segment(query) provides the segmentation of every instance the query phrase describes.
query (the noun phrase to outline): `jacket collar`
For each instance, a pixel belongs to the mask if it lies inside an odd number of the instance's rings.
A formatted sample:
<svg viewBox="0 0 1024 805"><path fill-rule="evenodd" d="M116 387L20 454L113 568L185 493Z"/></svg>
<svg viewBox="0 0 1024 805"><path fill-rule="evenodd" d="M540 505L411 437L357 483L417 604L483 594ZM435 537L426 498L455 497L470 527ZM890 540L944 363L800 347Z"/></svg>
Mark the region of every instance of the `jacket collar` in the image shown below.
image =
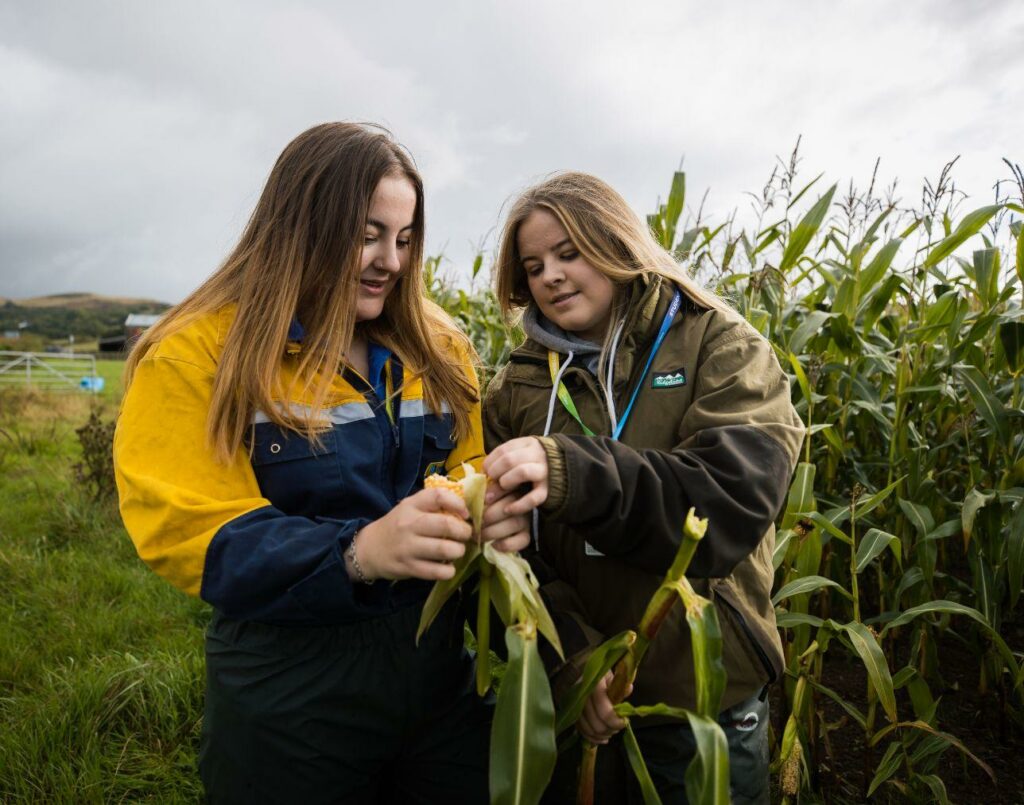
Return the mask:
<svg viewBox="0 0 1024 805"><path fill-rule="evenodd" d="M616 355L614 371L615 386L625 383L631 375L636 360L641 357L656 336L658 329L671 301L674 288L659 275L649 274L638 277L630 287L623 333ZM524 363L541 363L547 365L548 346L533 338L528 330L526 342L511 353L511 360Z"/></svg>

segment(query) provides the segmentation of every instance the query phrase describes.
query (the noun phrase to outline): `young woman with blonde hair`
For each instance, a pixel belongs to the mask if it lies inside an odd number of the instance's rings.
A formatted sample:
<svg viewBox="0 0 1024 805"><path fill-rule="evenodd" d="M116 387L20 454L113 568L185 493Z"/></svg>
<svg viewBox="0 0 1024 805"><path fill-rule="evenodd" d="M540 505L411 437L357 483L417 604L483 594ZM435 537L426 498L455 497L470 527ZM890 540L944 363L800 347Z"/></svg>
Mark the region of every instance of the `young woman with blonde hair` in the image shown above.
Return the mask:
<svg viewBox="0 0 1024 805"><path fill-rule="evenodd" d="M472 346L444 313L425 298L421 275L424 223L422 182L408 154L381 128L331 122L312 128L290 142L276 162L242 237L220 268L140 339L126 365L126 390L113 449L123 519L140 555L160 576L214 606L206 641L207 685L199 767L210 802L485 802L490 707L475 696L458 606L450 606L417 648L414 639L422 603L433 580L449 578L470 534L464 503L448 489L422 489L425 474L461 471L461 462L480 463L483 454ZM490 507L483 536L512 551L528 543L527 518Z"/></svg>
<svg viewBox="0 0 1024 805"><path fill-rule="evenodd" d="M723 302L684 275L618 193L593 175L562 173L528 190L512 204L502 236L496 275L498 299L509 317L521 310L527 340L489 385L484 405L485 471L506 491L530 484L531 490L505 508L516 515L540 507L532 562L557 625L567 661L548 656L556 698L575 683L588 653L605 638L635 626L676 553L689 507L711 522L688 572L698 590L715 602L723 633L727 683L720 720L729 738L733 802L768 802L766 686L782 674L782 654L770 598L775 518L782 505L804 431L791 403L788 381L766 340ZM695 702L692 652L684 614L679 606L665 623L641 666L630 701L638 705L662 702L693 709ZM605 679L593 693L577 726L587 739L616 746L599 754L596 789L600 803L639 801L616 736L625 723L613 713ZM684 774L695 749L689 728L644 720L635 721L634 730L664 802L686 802ZM574 758L562 756L547 798L552 802L570 801L575 783Z"/></svg>

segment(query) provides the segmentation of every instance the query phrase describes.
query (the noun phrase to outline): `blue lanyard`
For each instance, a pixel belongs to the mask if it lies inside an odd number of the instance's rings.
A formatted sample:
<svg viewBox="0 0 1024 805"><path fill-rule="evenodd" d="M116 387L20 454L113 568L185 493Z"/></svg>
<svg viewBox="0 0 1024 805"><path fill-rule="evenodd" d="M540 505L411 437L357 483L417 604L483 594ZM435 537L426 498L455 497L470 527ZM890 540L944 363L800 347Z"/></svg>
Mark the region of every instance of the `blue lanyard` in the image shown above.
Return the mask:
<svg viewBox="0 0 1024 805"><path fill-rule="evenodd" d="M632 394L628 404L612 435L612 439L618 441L621 434L656 354L663 342L673 320L680 307L682 298L680 290L676 289L646 363Z"/></svg>
<svg viewBox="0 0 1024 805"><path fill-rule="evenodd" d="M676 289L642 373L632 394L626 409L611 435L612 439L618 441L621 434L655 356L663 342L673 320L680 307L682 299L681 291ZM558 391L558 398L566 409L576 420L581 426L587 435L595 435L580 419L572 400L564 385L560 384ZM549 365L554 383L558 369L558 358L556 353L549 351Z"/></svg>

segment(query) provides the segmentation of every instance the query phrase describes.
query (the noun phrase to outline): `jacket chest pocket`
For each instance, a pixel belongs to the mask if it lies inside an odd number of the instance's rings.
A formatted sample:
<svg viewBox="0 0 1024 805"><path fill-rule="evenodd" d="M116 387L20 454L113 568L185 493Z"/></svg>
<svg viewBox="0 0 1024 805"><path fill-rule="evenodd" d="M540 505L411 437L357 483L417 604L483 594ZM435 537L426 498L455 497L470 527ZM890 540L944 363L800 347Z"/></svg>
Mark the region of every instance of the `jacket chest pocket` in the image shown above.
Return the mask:
<svg viewBox="0 0 1024 805"><path fill-rule="evenodd" d="M419 463L418 477L421 481L426 475L445 472L445 464L451 451L456 446L452 431L454 427L453 417L449 414L444 414L440 416L427 416L423 418L423 431L422 448Z"/></svg>
<svg viewBox="0 0 1024 805"><path fill-rule="evenodd" d="M294 433L286 433L270 422L255 425L251 460L261 492L274 506L287 514L312 517L325 511L329 500L337 499L342 487L342 478L338 455L337 435L334 429L321 433L319 446Z"/></svg>

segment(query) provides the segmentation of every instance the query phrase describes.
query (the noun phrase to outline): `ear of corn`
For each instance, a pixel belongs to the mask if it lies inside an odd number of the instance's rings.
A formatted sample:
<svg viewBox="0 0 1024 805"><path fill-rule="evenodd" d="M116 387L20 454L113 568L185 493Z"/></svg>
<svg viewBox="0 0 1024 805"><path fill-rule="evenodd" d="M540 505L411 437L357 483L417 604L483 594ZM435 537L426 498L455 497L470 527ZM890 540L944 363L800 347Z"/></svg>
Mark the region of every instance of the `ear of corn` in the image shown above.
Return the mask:
<svg viewBox="0 0 1024 805"><path fill-rule="evenodd" d="M499 691L491 742L490 781L492 803L537 803L552 773L557 753L554 728L554 714L548 678L539 658L537 643L538 630L561 655L562 649L557 631L539 593L539 585L527 562L518 555L500 551L481 538L487 477L463 463L464 477L460 482L436 475L426 477L424 487L448 489L463 497L469 510L474 535L463 557L456 562L454 579L436 582L425 602L417 634L417 641L453 593L479 571L476 628L477 649L476 668L477 691L482 697L491 686L490 655L491 604L505 624L508 659L503 683Z"/></svg>

